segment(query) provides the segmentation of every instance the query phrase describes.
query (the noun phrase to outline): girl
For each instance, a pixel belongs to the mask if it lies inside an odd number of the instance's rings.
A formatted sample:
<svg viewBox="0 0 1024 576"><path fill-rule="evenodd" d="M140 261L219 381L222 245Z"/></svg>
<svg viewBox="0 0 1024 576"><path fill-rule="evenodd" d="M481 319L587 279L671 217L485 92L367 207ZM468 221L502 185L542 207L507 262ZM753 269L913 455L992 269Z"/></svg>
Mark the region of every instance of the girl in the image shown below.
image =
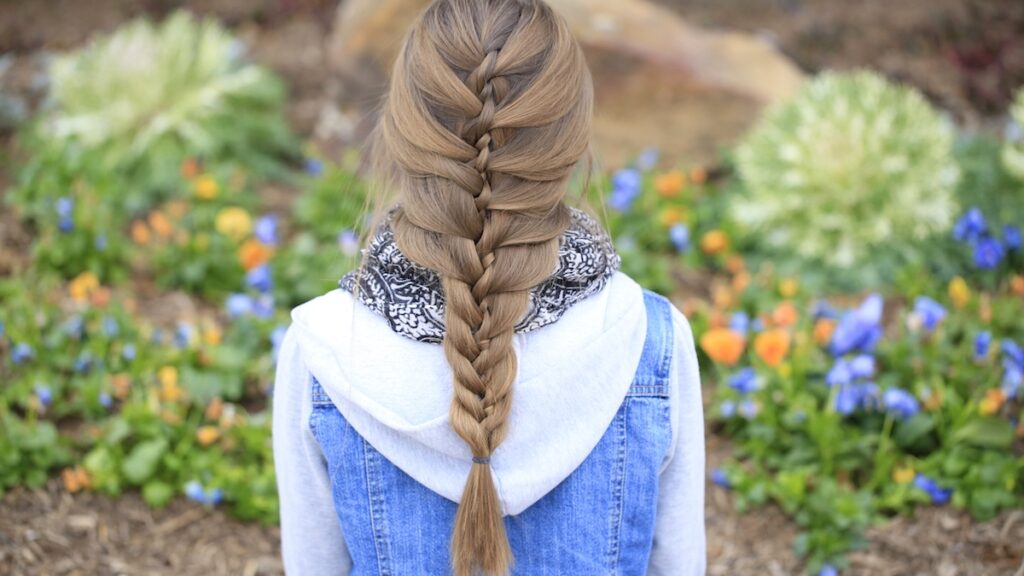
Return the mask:
<svg viewBox="0 0 1024 576"><path fill-rule="evenodd" d="M619 259L596 221L563 203L569 178L588 153L593 90L583 55L563 20L540 0L436 0L410 31L399 56L376 135L377 151L401 196L370 240L360 269L342 279L340 288L295 309L280 351L274 405L274 446L280 496L284 564L289 575L493 575L703 574L705 561L703 518L703 432L699 376L692 336L685 318L663 298L645 291L618 270Z"/></svg>

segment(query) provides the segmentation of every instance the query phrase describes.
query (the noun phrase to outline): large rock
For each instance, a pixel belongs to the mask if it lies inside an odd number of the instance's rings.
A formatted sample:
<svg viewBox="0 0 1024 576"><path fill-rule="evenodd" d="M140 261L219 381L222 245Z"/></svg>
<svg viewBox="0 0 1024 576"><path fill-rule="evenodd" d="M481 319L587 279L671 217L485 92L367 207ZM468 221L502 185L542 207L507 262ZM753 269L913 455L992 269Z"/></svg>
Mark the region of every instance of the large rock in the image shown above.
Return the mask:
<svg viewBox="0 0 1024 576"><path fill-rule="evenodd" d="M773 47L755 37L737 32L711 31L692 26L672 12L645 0L549 0L550 4L566 18L582 44L594 75L597 97L595 120L596 147L605 164L618 165L647 146L657 146L669 160L707 161L751 124L764 106L792 95L804 80L802 73ZM346 0L340 5L328 50L328 61L338 80L337 93L340 107L363 115L375 105L386 84L386 78L406 30L429 0Z"/></svg>

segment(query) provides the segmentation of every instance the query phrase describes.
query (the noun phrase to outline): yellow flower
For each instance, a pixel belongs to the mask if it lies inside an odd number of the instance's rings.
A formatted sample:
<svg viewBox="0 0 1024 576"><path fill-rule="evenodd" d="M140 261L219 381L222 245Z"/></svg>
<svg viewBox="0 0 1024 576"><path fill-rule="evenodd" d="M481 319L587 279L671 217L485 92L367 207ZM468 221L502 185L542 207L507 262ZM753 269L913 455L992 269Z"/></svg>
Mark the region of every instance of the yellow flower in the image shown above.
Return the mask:
<svg viewBox="0 0 1024 576"><path fill-rule="evenodd" d="M219 193L219 186L217 182L213 177L204 174L195 179L193 186L193 189L196 196L201 199L208 200L216 198Z"/></svg>
<svg viewBox="0 0 1024 576"><path fill-rule="evenodd" d="M799 289L799 284L797 280L792 278L780 281L779 286L779 292L782 297L787 298L791 298L795 297Z"/></svg>
<svg viewBox="0 0 1024 576"><path fill-rule="evenodd" d="M971 292L966 282L963 278L958 276L951 280L948 287L948 293L953 306L958 309L962 309L970 300L971 296Z"/></svg>
<svg viewBox="0 0 1024 576"><path fill-rule="evenodd" d="M72 299L79 303L82 303L89 299L90 295L99 288L99 281L95 274L87 271L80 274L69 283L69 293Z"/></svg>
<svg viewBox="0 0 1024 576"><path fill-rule="evenodd" d="M220 397L214 397L208 405L204 414L205 418L209 420L218 420L221 416L223 412L224 404Z"/></svg>
<svg viewBox="0 0 1024 576"><path fill-rule="evenodd" d="M907 484L913 481L916 475L915 471L912 466L902 467L894 468L892 474L892 480L898 484Z"/></svg>
<svg viewBox="0 0 1024 576"><path fill-rule="evenodd" d="M755 353L767 364L772 367L778 367L789 351L791 343L791 338L788 332L778 329L762 331L756 338L754 344Z"/></svg>
<svg viewBox="0 0 1024 576"><path fill-rule="evenodd" d="M723 252L728 248L729 244L728 238L725 233L720 230L715 229L708 232L703 236L700 244L703 252L709 255L714 255Z"/></svg>
<svg viewBox="0 0 1024 576"><path fill-rule="evenodd" d="M196 434L197 440L201 446L208 446L218 440L220 436L220 430L213 426L205 425L198 428Z"/></svg>
<svg viewBox="0 0 1024 576"><path fill-rule="evenodd" d="M668 228L683 221L684 213L682 209L671 205L663 210L660 215L660 223L663 227Z"/></svg>
<svg viewBox="0 0 1024 576"><path fill-rule="evenodd" d="M984 398L979 405L979 411L984 415L991 415L996 413L1001 409L1007 398L1006 393L1001 389L989 389Z"/></svg>
<svg viewBox="0 0 1024 576"><path fill-rule="evenodd" d="M158 377L161 387L159 395L162 400L168 402L176 402L183 397L184 392L178 384L178 373L176 368L172 366L163 366L158 373Z"/></svg>
<svg viewBox="0 0 1024 576"><path fill-rule="evenodd" d="M654 183L656 191L662 196L667 198L671 198L679 196L685 188L686 182L686 177L684 173L679 170L673 170L673 171L660 175L656 178Z"/></svg>
<svg viewBox="0 0 1024 576"><path fill-rule="evenodd" d="M203 331L202 335L202 339L205 344L209 346L216 346L220 344L222 340L222 333L218 326L212 325Z"/></svg>
<svg viewBox="0 0 1024 576"><path fill-rule="evenodd" d="M215 222L215 227L218 232L236 241L240 241L248 235L252 229L252 221L250 215L245 209L238 207L228 207L223 209L217 214Z"/></svg>
<svg viewBox="0 0 1024 576"><path fill-rule="evenodd" d="M745 339L743 335L733 330L724 328L716 328L706 332L700 339L700 346L713 361L727 365L733 365L737 363L745 348Z"/></svg>
<svg viewBox="0 0 1024 576"><path fill-rule="evenodd" d="M173 226L170 221L164 213L160 211L154 211L149 215L148 220L150 226L155 233L160 237L166 239L171 237L173 233Z"/></svg>

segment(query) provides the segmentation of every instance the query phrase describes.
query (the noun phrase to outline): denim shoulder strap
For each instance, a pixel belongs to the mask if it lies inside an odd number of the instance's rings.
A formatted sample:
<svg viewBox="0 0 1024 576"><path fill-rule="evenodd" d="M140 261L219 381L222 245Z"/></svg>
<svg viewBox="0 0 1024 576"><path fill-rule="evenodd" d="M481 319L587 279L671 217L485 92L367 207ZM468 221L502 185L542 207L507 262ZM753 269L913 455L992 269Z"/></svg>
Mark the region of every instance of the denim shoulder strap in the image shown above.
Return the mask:
<svg viewBox="0 0 1024 576"><path fill-rule="evenodd" d="M667 299L657 294L645 289L643 295L647 318L647 325L645 341L640 362L634 379L627 395L658 396L668 396L671 363L673 351L673 330L671 314L671 306Z"/></svg>

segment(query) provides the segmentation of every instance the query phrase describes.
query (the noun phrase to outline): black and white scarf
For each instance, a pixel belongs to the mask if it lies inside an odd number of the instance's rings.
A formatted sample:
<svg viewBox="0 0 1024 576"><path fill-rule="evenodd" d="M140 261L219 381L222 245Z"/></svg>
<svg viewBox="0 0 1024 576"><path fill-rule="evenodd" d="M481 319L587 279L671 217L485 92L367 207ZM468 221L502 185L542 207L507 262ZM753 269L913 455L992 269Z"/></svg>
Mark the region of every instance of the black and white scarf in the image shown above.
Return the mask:
<svg viewBox="0 0 1024 576"><path fill-rule="evenodd" d="M399 250L395 242L389 216L378 229L365 250L362 267L347 273L338 283L341 289L351 293L373 312L385 318L396 333L421 342L441 343L444 333L444 297L440 279L435 272L409 261ZM605 231L594 219L580 210L571 207L571 223L561 238L558 265L550 277L530 291L528 310L515 328L518 333L528 332L557 321L572 305L601 290L620 266L620 259Z"/></svg>

